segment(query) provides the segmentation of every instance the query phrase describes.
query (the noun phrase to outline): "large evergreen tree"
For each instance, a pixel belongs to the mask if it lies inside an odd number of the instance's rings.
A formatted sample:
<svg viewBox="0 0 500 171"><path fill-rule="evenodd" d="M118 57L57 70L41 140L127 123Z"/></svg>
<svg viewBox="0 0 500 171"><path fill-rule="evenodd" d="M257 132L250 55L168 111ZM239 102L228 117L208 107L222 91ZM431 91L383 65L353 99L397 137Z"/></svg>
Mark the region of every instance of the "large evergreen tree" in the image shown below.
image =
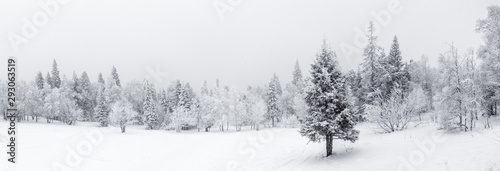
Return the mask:
<svg viewBox="0 0 500 171"><path fill-rule="evenodd" d="M143 103L143 109L144 113L145 121L147 125L146 129L154 129L156 125L157 127L157 122L158 120L153 97L154 95L153 88L146 79L144 82L143 89L145 93L145 95Z"/></svg>
<svg viewBox="0 0 500 171"><path fill-rule="evenodd" d="M96 102L97 100L97 105L95 109L95 116L98 122L99 122L101 126L106 127L108 126L108 118L110 110L109 106L108 105L104 96L104 92L102 88L99 88L97 95ZM101 86L103 86L102 84Z"/></svg>
<svg viewBox="0 0 500 171"><path fill-rule="evenodd" d="M380 63L381 56L383 56L381 47L377 45L377 41L378 37L375 34L375 30L373 22L369 22L368 31L367 35L368 43L364 50L363 57L364 55L364 61L362 64L361 77L362 75L362 89L361 87L360 92L362 99L363 103L368 104L373 103L376 91L378 90L380 85L379 81L382 73L384 73L382 67Z"/></svg>
<svg viewBox="0 0 500 171"><path fill-rule="evenodd" d="M92 86L89 78L86 72L85 71L81 74L80 81L80 85L81 97L78 102L78 106L83 110L83 117L87 120L92 120L92 111L94 107L95 99L92 98Z"/></svg>
<svg viewBox="0 0 500 171"><path fill-rule="evenodd" d="M404 95L409 93L410 85L409 83L410 79L410 75L407 68L405 63L402 62L402 55L399 47L399 43L397 37L395 36L390 50L389 55L382 59L382 62L384 69L383 75L384 73L385 75L381 84L381 88L383 98L386 99L391 96L391 92L394 88L396 86L402 90L401 94Z"/></svg>
<svg viewBox="0 0 500 171"><path fill-rule="evenodd" d="M311 70L311 79L309 85L306 89L306 102L309 108L308 113L302 126L300 132L302 135L308 137L311 141L316 142L326 139L326 150L327 156L332 155L333 143L333 139L338 139L347 140L354 142L358 139L359 131L354 129L356 122L351 109L349 88L343 75L341 74L340 67L337 61L335 53L331 50L324 39L324 42L321 50L317 55Z"/></svg>

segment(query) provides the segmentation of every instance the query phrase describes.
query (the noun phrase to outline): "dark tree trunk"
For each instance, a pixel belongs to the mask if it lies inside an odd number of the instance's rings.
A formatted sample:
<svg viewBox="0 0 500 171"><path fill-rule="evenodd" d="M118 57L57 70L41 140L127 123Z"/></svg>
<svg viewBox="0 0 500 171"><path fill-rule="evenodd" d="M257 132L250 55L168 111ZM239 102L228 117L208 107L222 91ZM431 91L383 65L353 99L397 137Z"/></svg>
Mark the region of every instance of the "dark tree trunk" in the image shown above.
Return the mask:
<svg viewBox="0 0 500 171"><path fill-rule="evenodd" d="M126 130L126 126L124 125L119 126L121 127L122 134L123 132L124 134Z"/></svg>
<svg viewBox="0 0 500 171"><path fill-rule="evenodd" d="M333 136L330 134L329 133L326 137L326 152L327 152L326 156L328 157L332 155L333 153Z"/></svg>

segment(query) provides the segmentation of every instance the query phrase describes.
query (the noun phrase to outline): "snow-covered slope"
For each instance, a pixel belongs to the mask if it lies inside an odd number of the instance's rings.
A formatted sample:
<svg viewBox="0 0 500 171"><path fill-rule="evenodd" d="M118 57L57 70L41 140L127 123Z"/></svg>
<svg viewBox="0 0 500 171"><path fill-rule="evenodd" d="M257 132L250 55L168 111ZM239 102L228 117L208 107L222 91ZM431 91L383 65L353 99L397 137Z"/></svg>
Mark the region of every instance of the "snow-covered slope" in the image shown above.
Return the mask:
<svg viewBox="0 0 500 171"><path fill-rule="evenodd" d="M325 146L321 143L310 143L293 128L265 128L259 132L245 128L240 132L233 132L230 128L229 132L199 132L191 131L178 133L161 130L144 130L144 126L129 126L127 132L123 134L115 127L101 128L97 127L97 123L80 123L74 127L56 123L19 123L19 142L18 163L15 167L16 170L57 170L63 168L70 168L74 170L294 170L298 171L321 170L500 170L500 130L497 125L495 129L478 129L471 132L453 133L444 133L431 124L423 125L403 131L389 134L378 134L373 132L369 123L358 124L357 128L361 131L360 139L354 144L338 140L334 141L334 156L325 159ZM6 161L6 154L0 156L0 170L9 170L14 169ZM0 131L1 144L6 144L6 131ZM1 120L0 129L6 130L7 122ZM3 154L6 148L1 148Z"/></svg>

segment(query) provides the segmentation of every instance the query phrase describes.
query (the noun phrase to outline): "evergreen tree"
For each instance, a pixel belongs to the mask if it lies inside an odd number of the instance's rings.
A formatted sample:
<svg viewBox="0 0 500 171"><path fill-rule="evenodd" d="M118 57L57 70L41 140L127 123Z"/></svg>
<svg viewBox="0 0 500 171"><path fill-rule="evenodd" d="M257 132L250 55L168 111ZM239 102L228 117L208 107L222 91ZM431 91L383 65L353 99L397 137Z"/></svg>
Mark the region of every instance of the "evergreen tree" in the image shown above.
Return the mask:
<svg viewBox="0 0 500 171"><path fill-rule="evenodd" d="M302 74L298 60L297 60L295 65L293 73L293 77L292 84L299 88L301 90L303 89L304 85Z"/></svg>
<svg viewBox="0 0 500 171"><path fill-rule="evenodd" d="M43 90L44 88L44 80L43 76L41 72L38 72L36 78L36 83L38 90Z"/></svg>
<svg viewBox="0 0 500 171"><path fill-rule="evenodd" d="M395 36L392 43L389 55L383 60L383 67L385 68L386 80L385 78L381 87L382 94L384 99L386 99L391 96L392 91L397 83L402 92L400 93L403 95L409 93L410 85L409 83L410 79L410 75L407 68L405 63L402 62L402 57L401 52L399 48L399 43L397 37Z"/></svg>
<svg viewBox="0 0 500 171"><path fill-rule="evenodd" d="M333 139L341 139L345 141L349 141L354 142L358 139L359 131L354 129L356 120L351 109L349 88L342 74L334 52L329 48L325 39L321 50L317 55L311 70L311 79L309 85L306 90L306 103L309 108L308 113L302 126L300 132L302 135L307 137L314 142L318 142L322 140L326 140L326 156L332 155L332 149Z"/></svg>
<svg viewBox="0 0 500 171"><path fill-rule="evenodd" d="M92 86L89 78L86 72L84 71L81 75L80 80L80 85L81 97L78 102L78 106L83 110L83 116L85 119L86 120L92 120L92 116L93 112L92 112L94 108L94 104L92 98Z"/></svg>
<svg viewBox="0 0 500 171"><path fill-rule="evenodd" d="M61 84L61 79L59 75L58 66L55 60L53 61L52 72L52 81L53 87L58 88L60 88Z"/></svg>
<svg viewBox="0 0 500 171"><path fill-rule="evenodd" d="M47 72L46 79L47 83L51 89L54 88L53 82L49 72Z"/></svg>
<svg viewBox="0 0 500 171"><path fill-rule="evenodd" d="M279 116L280 112L278 100L279 100L278 87L276 79L276 75L274 75L269 84L268 90L267 93L267 114L266 118L267 120L272 122L272 127L276 126L275 125L275 122Z"/></svg>
<svg viewBox="0 0 500 171"><path fill-rule="evenodd" d="M377 94L373 94L379 89L380 83L377 81L381 80L381 74L384 73L380 61L382 54L381 55L382 48L377 45L377 36L375 36L375 30L373 22L370 22L368 28L368 32L367 36L368 42L367 46L364 49L364 61L362 64L362 68L361 72L362 80L361 99L365 104L369 104L374 102L374 98Z"/></svg>
<svg viewBox="0 0 500 171"><path fill-rule="evenodd" d="M207 81L205 80L203 85L201 89L201 95L208 95L209 93L207 83Z"/></svg>
<svg viewBox="0 0 500 171"><path fill-rule="evenodd" d="M102 88L99 88L97 95L96 102L97 100L97 105L95 109L95 117L100 124L101 126L106 127L108 126L108 118L110 110L105 98L104 92Z"/></svg>
<svg viewBox="0 0 500 171"><path fill-rule="evenodd" d="M99 73L98 78L98 83L104 85L105 83L105 81L102 75L102 73Z"/></svg>
<svg viewBox="0 0 500 171"><path fill-rule="evenodd" d="M79 94L81 93L81 90L80 81L76 73L74 72L73 71L72 84L72 88L71 86L72 91L73 91Z"/></svg>
<svg viewBox="0 0 500 171"><path fill-rule="evenodd" d="M153 92L152 87L146 79L144 82L143 89L145 93L145 95L143 103L143 109L144 113L145 121L147 125L146 129L154 129L157 125L158 117L157 119L157 114L155 108L153 96Z"/></svg>
<svg viewBox="0 0 500 171"><path fill-rule="evenodd" d="M277 73L274 73L272 82L273 82L274 85L275 83L275 89L278 96L281 96L283 94L281 85L279 79L279 77L275 74Z"/></svg>
<svg viewBox="0 0 500 171"><path fill-rule="evenodd" d="M119 76L115 67L116 66L113 66L111 74L113 78L113 79L118 87L121 87L121 85L120 81Z"/></svg>

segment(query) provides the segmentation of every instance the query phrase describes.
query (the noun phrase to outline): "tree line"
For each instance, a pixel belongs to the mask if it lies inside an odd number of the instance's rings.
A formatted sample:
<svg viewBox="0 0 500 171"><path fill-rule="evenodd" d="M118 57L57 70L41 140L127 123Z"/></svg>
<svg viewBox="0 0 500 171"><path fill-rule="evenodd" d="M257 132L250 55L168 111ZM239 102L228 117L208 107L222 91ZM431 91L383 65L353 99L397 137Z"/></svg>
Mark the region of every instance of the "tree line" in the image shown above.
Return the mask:
<svg viewBox="0 0 500 171"><path fill-rule="evenodd" d="M127 82L123 87L116 68L112 67L111 72L106 78L100 73L96 82L91 82L86 72L79 74L73 73L72 78L60 77L57 62L53 61L52 70L45 75L40 71L32 82L20 81L18 98L19 121L32 119L37 122L41 116L49 123L56 121L70 125L80 122L98 122L100 126L117 125L124 133L127 124L145 125L146 129L162 129L178 131L193 129L209 132L212 128L227 132L233 126L235 131L240 131L244 125L256 130L265 127L300 127L300 133L313 141L327 140L327 155L331 155L333 138L354 142L358 139L359 131L353 129L357 122L374 122L379 131L387 133L406 129L411 122L421 122L426 115L433 121L440 124L440 128L452 131L469 131L476 127L477 122L482 121L485 128L491 128L490 118L498 115L500 96L500 6L489 6L487 18L478 20L476 24L478 33L482 34L484 42L478 50L470 49L462 53L452 44L438 56L438 67L431 67L428 63L428 57L423 56L420 60L404 62L398 37L394 36L388 55L379 44L374 25L371 21L367 28L363 60L357 71L342 72L337 56L325 39L316 57L307 77L303 77L298 59L293 70L293 79L282 87L278 76L274 74L266 85L251 87L241 90L236 87L222 86L217 78L214 88L208 88L208 84L205 80L199 95L194 91L188 82L172 81L167 88L157 87L147 80ZM1 90L6 92L5 84L1 84Z"/></svg>

